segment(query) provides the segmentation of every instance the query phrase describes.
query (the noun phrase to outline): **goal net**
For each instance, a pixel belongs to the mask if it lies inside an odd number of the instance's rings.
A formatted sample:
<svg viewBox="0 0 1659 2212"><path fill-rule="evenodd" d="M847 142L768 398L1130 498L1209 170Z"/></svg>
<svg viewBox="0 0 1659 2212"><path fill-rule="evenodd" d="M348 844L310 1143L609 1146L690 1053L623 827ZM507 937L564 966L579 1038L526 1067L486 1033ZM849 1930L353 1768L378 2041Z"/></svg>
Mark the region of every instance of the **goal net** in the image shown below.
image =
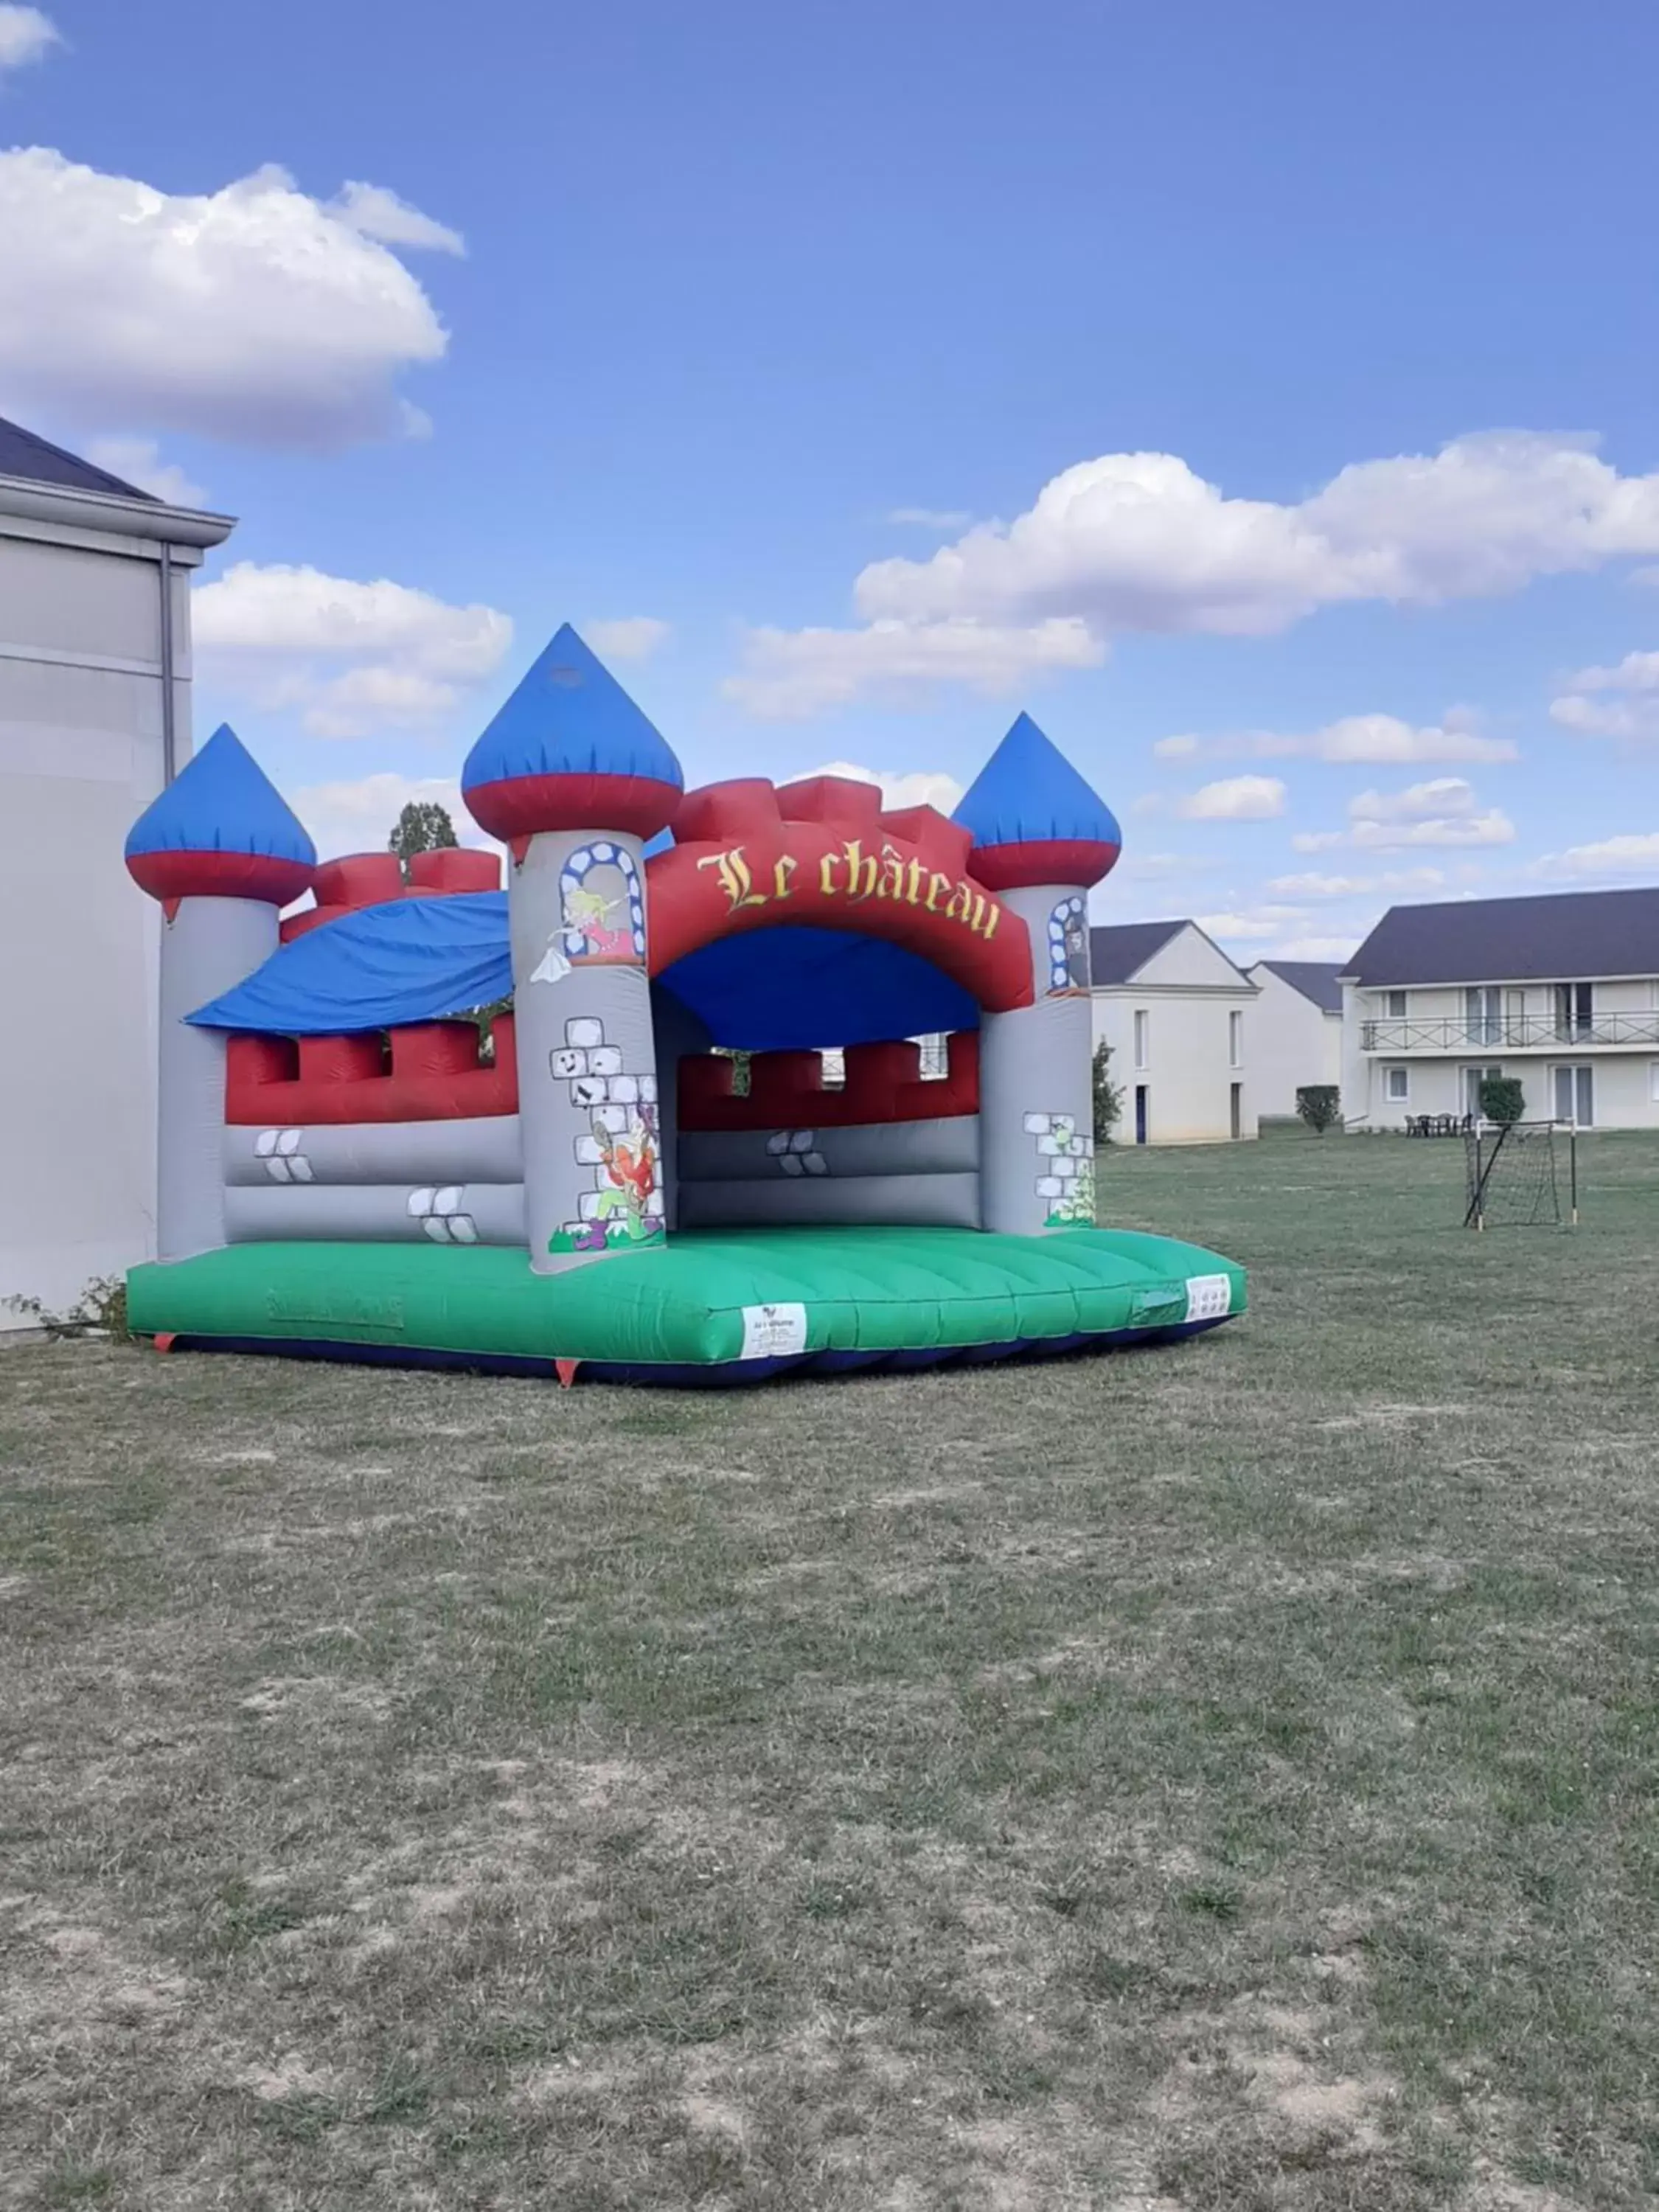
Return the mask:
<svg viewBox="0 0 1659 2212"><path fill-rule="evenodd" d="M1492 1124L1474 1121L1466 1127L1466 1227L1559 1225L1564 1218L1558 1164L1557 1126L1552 1120ZM1570 1202L1572 1220L1577 1220L1576 1133L1570 1127L1563 1131L1570 1164Z"/></svg>

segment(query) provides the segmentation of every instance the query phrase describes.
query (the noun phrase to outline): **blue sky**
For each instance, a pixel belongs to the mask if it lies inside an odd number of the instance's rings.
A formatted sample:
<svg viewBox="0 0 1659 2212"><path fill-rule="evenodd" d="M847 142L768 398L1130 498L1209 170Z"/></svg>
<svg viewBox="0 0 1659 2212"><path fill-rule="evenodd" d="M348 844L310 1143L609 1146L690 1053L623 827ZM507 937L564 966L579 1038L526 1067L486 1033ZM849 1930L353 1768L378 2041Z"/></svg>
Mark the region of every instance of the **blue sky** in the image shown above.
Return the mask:
<svg viewBox="0 0 1659 2212"><path fill-rule="evenodd" d="M1650 270L1659 20L1645 0L1601 0L1592 18L1537 0L1338 8L1297 0L955 4L565 8L286 0L281 9L58 3L1 12L0 411L241 519L198 599L198 732L228 715L333 846L380 842L404 790L445 786L480 724L562 618L585 627L678 750L690 781L846 763L951 797L1024 705L1119 811L1127 854L1097 902L1103 918L1196 913L1238 954L1343 952L1390 900L1659 878L1659 311Z"/></svg>

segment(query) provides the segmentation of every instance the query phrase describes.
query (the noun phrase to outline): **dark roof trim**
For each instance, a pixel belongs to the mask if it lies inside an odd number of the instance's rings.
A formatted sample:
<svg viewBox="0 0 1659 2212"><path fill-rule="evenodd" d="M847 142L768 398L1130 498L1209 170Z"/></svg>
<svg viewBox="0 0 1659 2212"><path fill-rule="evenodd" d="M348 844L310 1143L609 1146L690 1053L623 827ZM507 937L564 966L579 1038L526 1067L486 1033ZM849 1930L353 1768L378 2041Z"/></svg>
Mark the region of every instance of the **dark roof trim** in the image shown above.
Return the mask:
<svg viewBox="0 0 1659 2212"><path fill-rule="evenodd" d="M0 475L73 490L98 492L160 505L154 496L15 423L0 416Z"/></svg>
<svg viewBox="0 0 1659 2212"><path fill-rule="evenodd" d="M1187 925L1182 920L1093 927L1091 930L1091 979L1095 987L1131 981L1141 967Z"/></svg>
<svg viewBox="0 0 1659 2212"><path fill-rule="evenodd" d="M1233 971L1248 991L1258 989L1239 967L1194 920L1188 917L1171 921L1094 927L1091 931L1091 975L1093 987L1126 984L1135 980L1146 963L1182 931L1191 928Z"/></svg>
<svg viewBox="0 0 1659 2212"><path fill-rule="evenodd" d="M1342 1008L1341 967L1340 963L1287 961L1264 959L1254 964L1267 969L1327 1014L1340 1014Z"/></svg>
<svg viewBox="0 0 1659 2212"><path fill-rule="evenodd" d="M1659 887L1638 888L1391 908L1358 949L1342 975L1365 988L1492 984L1659 976Z"/></svg>

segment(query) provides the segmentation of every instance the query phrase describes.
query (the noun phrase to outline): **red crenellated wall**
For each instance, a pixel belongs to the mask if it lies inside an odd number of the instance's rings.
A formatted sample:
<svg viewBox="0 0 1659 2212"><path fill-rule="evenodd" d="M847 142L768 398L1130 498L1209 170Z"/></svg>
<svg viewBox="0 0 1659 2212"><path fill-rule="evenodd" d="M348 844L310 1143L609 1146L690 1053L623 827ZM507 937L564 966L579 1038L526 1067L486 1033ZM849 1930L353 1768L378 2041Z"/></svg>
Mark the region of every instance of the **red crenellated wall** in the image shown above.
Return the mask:
<svg viewBox="0 0 1659 2212"><path fill-rule="evenodd" d="M227 1038L227 1121L233 1125L287 1126L434 1120L514 1113L518 1109L518 1088L513 1017L504 1013L493 1022L494 1063L481 1059L479 1033L471 1020L438 1020L379 1032L289 1039L234 1032Z"/></svg>
<svg viewBox="0 0 1659 2212"><path fill-rule="evenodd" d="M845 1127L970 1115L979 1111L979 1060L977 1031L954 1031L948 1039L948 1073L943 1079L921 1079L919 1048L912 1042L892 1042L848 1047L844 1054L845 1087L825 1088L821 1055L808 1051L756 1054L749 1058L750 1089L746 1097L733 1093L734 1061L716 1054L683 1058L678 1064L678 1123L682 1132Z"/></svg>
<svg viewBox="0 0 1659 2212"><path fill-rule="evenodd" d="M410 881L405 885L398 856L388 851L346 854L318 865L313 881L316 905L286 917L280 926L283 943L361 908L409 897L437 896L499 890L501 870L497 854L467 848L446 848L416 854L410 859Z"/></svg>

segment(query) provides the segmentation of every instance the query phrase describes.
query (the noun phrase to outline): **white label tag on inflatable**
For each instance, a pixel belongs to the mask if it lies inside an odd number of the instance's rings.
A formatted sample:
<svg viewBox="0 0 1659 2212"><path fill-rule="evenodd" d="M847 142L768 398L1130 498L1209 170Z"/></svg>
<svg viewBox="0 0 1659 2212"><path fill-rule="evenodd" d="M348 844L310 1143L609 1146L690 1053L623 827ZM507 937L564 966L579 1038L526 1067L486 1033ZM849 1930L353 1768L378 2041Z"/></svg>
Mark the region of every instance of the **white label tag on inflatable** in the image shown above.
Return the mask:
<svg viewBox="0 0 1659 2212"><path fill-rule="evenodd" d="M1188 1322L1224 1317L1231 1312L1231 1278L1225 1273L1188 1278L1186 1285L1187 1298L1186 1319Z"/></svg>
<svg viewBox="0 0 1659 2212"><path fill-rule="evenodd" d="M805 1352L807 1332L806 1307L802 1304L745 1305L743 1309L744 1335L740 1358L744 1360L798 1354Z"/></svg>

